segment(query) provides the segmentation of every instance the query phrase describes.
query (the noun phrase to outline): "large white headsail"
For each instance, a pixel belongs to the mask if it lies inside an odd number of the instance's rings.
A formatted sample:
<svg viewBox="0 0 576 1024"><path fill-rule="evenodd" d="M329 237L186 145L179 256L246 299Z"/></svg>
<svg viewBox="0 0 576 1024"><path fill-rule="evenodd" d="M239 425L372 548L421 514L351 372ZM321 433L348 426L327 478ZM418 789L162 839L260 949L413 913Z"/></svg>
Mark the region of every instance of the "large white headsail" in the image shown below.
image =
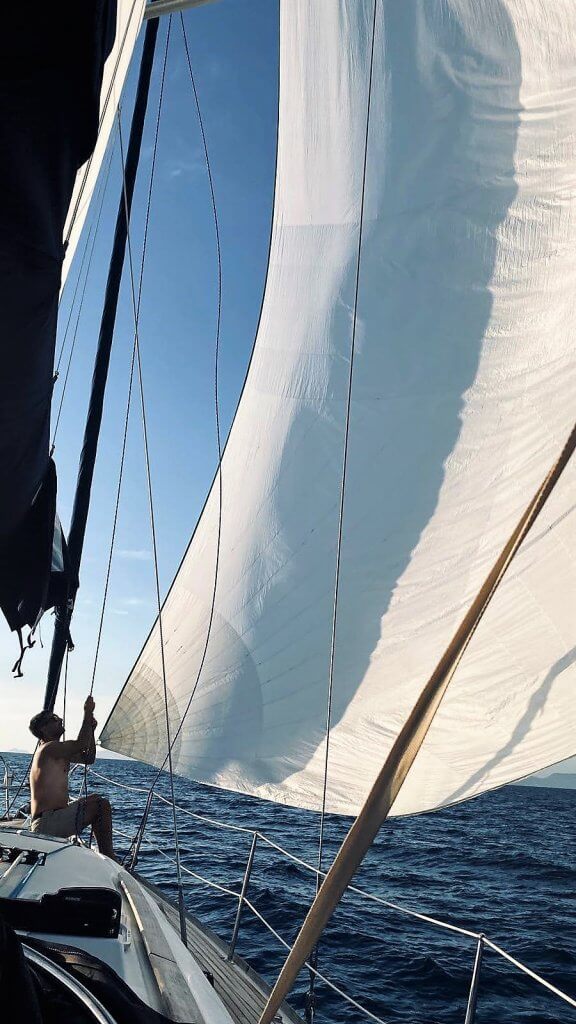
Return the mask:
<svg viewBox="0 0 576 1024"><path fill-rule="evenodd" d="M327 695L347 389L354 312L356 330L327 793L328 809L356 813L417 696L533 492L558 454L575 417L576 372L576 4L562 0L377 0L373 79L366 165L364 217L357 304L355 299L374 0L287 0L281 6L281 69L278 166L270 263L261 320L250 370L223 460L222 541L216 611L206 663L174 750L175 770L198 780L297 805L319 808L323 781ZM474 796L576 752L576 533L576 468L570 466L488 610L394 806L395 814L419 811ZM173 733L180 723L196 681L209 617L217 536L218 492L214 487L162 613ZM155 626L102 733L105 747L160 765L166 756L158 630Z"/></svg>
<svg viewBox="0 0 576 1024"><path fill-rule="evenodd" d="M89 160L78 172L64 232L64 240L67 246L62 275L62 285L66 279L86 217L113 126L125 79L141 25L146 0L117 0L117 10L116 33L113 48L105 64L101 93L99 134L93 153Z"/></svg>

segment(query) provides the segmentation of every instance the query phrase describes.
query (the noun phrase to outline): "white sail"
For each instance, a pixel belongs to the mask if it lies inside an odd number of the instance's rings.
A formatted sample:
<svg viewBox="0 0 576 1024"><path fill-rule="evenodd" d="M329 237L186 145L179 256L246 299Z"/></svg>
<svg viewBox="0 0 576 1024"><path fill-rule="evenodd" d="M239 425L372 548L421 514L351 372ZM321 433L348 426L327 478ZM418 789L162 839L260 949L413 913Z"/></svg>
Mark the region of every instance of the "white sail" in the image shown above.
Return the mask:
<svg viewBox="0 0 576 1024"><path fill-rule="evenodd" d="M263 308L250 369L223 460L222 540L215 615L206 662L174 749L174 769L196 780L304 807L321 807L326 735L326 714L347 394L354 316L356 324L327 783L327 809L356 813L415 700L529 499L556 457L574 421L576 366L576 4L563 0L377 0L368 144L365 148L374 0L285 0L281 7L281 63L278 159L272 242ZM576 467L570 466L496 595L458 670L392 811L398 814L422 811L474 796L576 752L576 533ZM180 724L195 685L209 619L218 527L218 492L214 486L164 607L163 626L173 736ZM156 623L103 732L104 747L159 765L166 755L158 627ZM357 302L355 292L366 148L365 198Z"/></svg>
<svg viewBox="0 0 576 1024"><path fill-rule="evenodd" d="M113 47L105 65L101 93L99 134L92 156L78 171L64 232L66 251L62 274L62 287L66 279L86 217L113 126L124 83L142 20L146 0L117 0L117 12L116 33Z"/></svg>

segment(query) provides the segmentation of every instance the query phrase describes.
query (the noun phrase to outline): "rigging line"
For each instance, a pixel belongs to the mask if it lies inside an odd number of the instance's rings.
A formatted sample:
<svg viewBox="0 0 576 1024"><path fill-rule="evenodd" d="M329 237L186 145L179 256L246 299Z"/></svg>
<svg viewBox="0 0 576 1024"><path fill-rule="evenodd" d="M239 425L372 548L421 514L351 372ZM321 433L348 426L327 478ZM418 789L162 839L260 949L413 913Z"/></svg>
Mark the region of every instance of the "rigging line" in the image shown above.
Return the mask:
<svg viewBox="0 0 576 1024"><path fill-rule="evenodd" d="M101 642L105 612L107 601L118 519L123 478L133 386L135 359L135 346L133 346L131 360L127 401L126 406L120 462L111 536L103 596L93 665L90 686L90 696L93 693Z"/></svg>
<svg viewBox="0 0 576 1024"><path fill-rule="evenodd" d="M201 132L212 205L217 257L217 307L214 372L214 397L218 463L217 473L219 502L218 507L218 519L214 581L205 642L195 681L189 698L172 741L172 749L180 734L197 689L204 666L208 650L214 618L219 570L221 546L223 497L222 466L222 450L219 403L219 363L222 303L222 263L219 224L213 179L204 125L193 71L184 19L181 11L180 17L187 62ZM167 755L150 787L149 794L154 792L158 780L168 761ZM146 824L146 814L142 820L140 829Z"/></svg>
<svg viewBox="0 0 576 1024"><path fill-rule="evenodd" d="M116 96L116 77L120 66L133 16L137 8L137 0L133 0L131 9L127 19L122 39L118 47L115 64L110 79L106 95L103 99L101 95L98 133L99 137L109 107L110 101L115 102ZM84 166L81 184L80 184L65 240L67 245L71 237L84 195L84 190L87 184L94 156L94 150Z"/></svg>
<svg viewBox="0 0 576 1024"><path fill-rule="evenodd" d="M54 382L58 378L62 359L71 322L85 262L94 226L93 222L89 228L86 239L79 269L69 310L66 325L57 360L54 372Z"/></svg>
<svg viewBox="0 0 576 1024"><path fill-rule="evenodd" d="M115 148L115 140L113 140L105 173L100 182L98 193L96 199L96 204L99 212L94 217L87 234L78 274L72 298L63 338L60 348L55 370L55 376L59 376L59 371L69 330L86 257L88 252L90 240L96 224L99 223L101 209L103 204ZM59 308L61 303L64 292L62 292L59 302Z"/></svg>
<svg viewBox="0 0 576 1024"><path fill-rule="evenodd" d="M98 662L113 559L123 479L132 397L137 346L137 337L135 332L132 350L121 454L110 545L101 611L90 686L90 695L93 695ZM158 147L159 130L165 81L167 60L171 28L171 16L168 23L162 69L150 174L147 200L137 296L136 317L139 318L140 312L143 279L148 239L152 195ZM88 766L84 765L84 794L87 795L87 778Z"/></svg>
<svg viewBox="0 0 576 1024"><path fill-rule="evenodd" d="M135 356L135 344L132 351L127 402L126 407L123 438L112 530L100 618L89 693L93 694L102 634L110 580L119 509L124 469L132 394L134 374ZM88 795L88 764L84 763L84 767L82 788L85 799ZM64 702L66 699L66 682L67 678L69 646L67 644L66 651L64 686ZM92 833L88 845L92 846Z"/></svg>
<svg viewBox="0 0 576 1024"><path fill-rule="evenodd" d="M65 740L66 718L67 690L68 669L69 653L69 647L68 644L66 648L65 661L64 681L63 694L63 710L62 715L63 729L62 740Z"/></svg>
<svg viewBox="0 0 576 1024"><path fill-rule="evenodd" d="M180 733L198 687L208 649L215 611L221 547L223 496L222 465L222 449L219 402L219 362L222 307L222 263L219 224L213 179L205 131L191 60L183 13L179 13L187 62L202 139L213 213L217 260L217 309L214 366L214 401L218 464L217 476L219 501L214 580L205 642L195 682L173 741L175 743Z"/></svg>
<svg viewBox="0 0 576 1024"><path fill-rule="evenodd" d="M127 240L127 249L135 333L136 362L138 377L146 469L149 511L153 553L155 584L158 613L158 621L166 729L170 782L177 880L179 899L180 929L183 943L187 946L187 938L179 844L174 786L171 739L164 642L162 620L162 605L160 591L157 544L147 422L139 338L138 308L136 294L130 228L128 223ZM119 136L123 173L125 209L128 222L128 203L126 191L124 169L124 151L120 118L118 117Z"/></svg>
<svg viewBox="0 0 576 1024"><path fill-rule="evenodd" d="M120 499L122 492L122 482L124 475L124 464L126 456L126 445L128 438L128 427L130 419L130 410L132 399L132 387L134 379L134 364L136 352L134 344L132 348L132 357L130 363L130 373L128 385L128 396L126 400L126 411L124 415L124 431L122 439L122 451L120 457L120 467L118 473L118 483L116 489L116 500L112 528L112 532L104 592L102 599L92 670L92 677L90 681L90 697L93 692L101 638L109 592L112 567L112 561L114 554L114 547L116 540L116 528L118 524L118 514L120 507ZM68 664L68 651L67 653L67 666Z"/></svg>
<svg viewBox="0 0 576 1024"><path fill-rule="evenodd" d="M306 961L304 965L319 979L331 989L339 995L346 1001L362 1012L367 1018L376 1022L376 1024L387 1024L379 1017L378 1017L348 994L343 990L338 987L325 976L315 969L311 962ZM256 917L279 942L284 948L290 951L291 948L290 943L283 939L280 935L258 910L255 906L249 899L245 897L244 903Z"/></svg>
<svg viewBox="0 0 576 1024"><path fill-rule="evenodd" d="M135 330L132 353L122 447L111 538L104 591L91 681L90 694L92 695L94 687L104 621L114 549L123 478L132 395L137 346L137 334ZM168 23L162 69L158 104L145 218L144 235L143 239L135 317L138 323L140 312L143 280L148 238L153 187L157 156L159 131L166 73L167 60L171 29L171 16ZM85 764L84 777L84 794L87 795L87 780L88 766Z"/></svg>
<svg viewBox="0 0 576 1024"><path fill-rule="evenodd" d="M266 287L271 271L270 265L275 223L274 217L271 215L270 222L266 269L264 280L264 284L256 328L257 335L264 313L264 302L266 291ZM205 509L208 504L212 491L211 487L198 520L191 539L183 555L175 576L168 590L166 600L169 598L175 585L178 574L184 563L193 544L195 535ZM255 339L252 347L247 370L233 417L232 428L239 412L241 402L245 393L248 379L254 356L256 345ZM277 136L275 151L275 167L273 179L274 183L273 196L277 196L278 180L278 138ZM104 728L106 728L115 714L127 684L118 696L109 714ZM137 659L138 662L154 631L154 625L149 633ZM223 456L226 449L227 440L223 447ZM280 73L278 66L278 90ZM132 666L131 675L136 666L136 663ZM277 120L279 112L277 102ZM228 440L231 435L228 431Z"/></svg>
<svg viewBox="0 0 576 1024"><path fill-rule="evenodd" d="M331 721L339 591L346 480L347 476L352 390L356 335L363 229L365 200L371 100L372 89L377 0L374 0L366 120L358 242L355 279L355 287L349 369L347 388L347 398L339 510L332 623L327 702L326 737L325 761L318 858L318 871L322 872L322 863L327 786Z"/></svg>
<svg viewBox="0 0 576 1024"><path fill-rule="evenodd" d="M107 171L94 231L92 238L92 242L78 309L73 336L64 379L51 445L51 455L54 450L64 402L74 352L83 308L86 291L93 259L104 202L112 162L113 152L112 151ZM58 367L63 353L65 338L60 353Z"/></svg>
<svg viewBox="0 0 576 1024"><path fill-rule="evenodd" d="M23 788L25 783L29 776L35 754L39 744L39 740L38 739L32 755L30 758L28 765L24 772L20 783L17 790L8 807L5 813L5 817L8 818L11 811Z"/></svg>
<svg viewBox="0 0 576 1024"><path fill-rule="evenodd" d="M321 809L316 882L316 895L320 887L322 875L327 788L333 696L334 673L342 542L349 442L354 362L356 343L357 317L363 233L371 104L376 24L377 0L374 0L366 114L359 226L355 278L355 284L346 407L345 425L338 522L333 608L330 647L326 723L326 736L322 801ZM312 1022L314 1018L314 973L310 971L307 1014L308 1021ZM318 945L316 944L310 955L311 964L315 969L318 959Z"/></svg>
<svg viewBox="0 0 576 1024"><path fill-rule="evenodd" d="M132 351L127 401L126 406L121 454L112 529L102 603L89 694L92 695L94 688L106 609L117 528L122 487L131 407L137 346L137 336L135 332ZM162 71L153 150L153 154L148 191L144 233L136 310L136 318L139 319L145 260L146 256L152 194L158 144L160 118L161 114L171 23L171 18L168 25ZM82 793L86 799L88 790L88 765L84 764ZM122 167L124 170L124 160L122 152ZM117 120L120 124L120 113ZM67 650L66 659L66 669L68 654Z"/></svg>

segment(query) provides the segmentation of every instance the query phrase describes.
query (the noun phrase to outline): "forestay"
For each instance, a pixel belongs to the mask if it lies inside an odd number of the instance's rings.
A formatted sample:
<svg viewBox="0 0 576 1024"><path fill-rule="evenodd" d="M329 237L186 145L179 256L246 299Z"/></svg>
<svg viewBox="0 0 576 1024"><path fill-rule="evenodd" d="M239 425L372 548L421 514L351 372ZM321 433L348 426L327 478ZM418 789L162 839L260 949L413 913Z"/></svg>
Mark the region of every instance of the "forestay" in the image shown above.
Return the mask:
<svg viewBox="0 0 576 1024"><path fill-rule="evenodd" d="M571 0L378 0L358 296L355 302L373 10L373 0L285 0L281 7L279 138L273 233L263 309L249 373L224 456L221 554L216 609L205 666L173 752L176 771L201 781L316 810L322 801L330 643L352 326L356 323L327 786L328 810L356 813L419 693L532 494L557 456L573 422L576 378L576 178L576 8ZM575 468L570 465L530 537L518 554L468 650L392 810L398 814L420 811L474 796L575 753L576 643ZM164 607L163 622L173 736L194 690L210 612L218 522L218 486L214 486ZM156 623L102 734L105 747L160 765L166 756L158 628Z"/></svg>

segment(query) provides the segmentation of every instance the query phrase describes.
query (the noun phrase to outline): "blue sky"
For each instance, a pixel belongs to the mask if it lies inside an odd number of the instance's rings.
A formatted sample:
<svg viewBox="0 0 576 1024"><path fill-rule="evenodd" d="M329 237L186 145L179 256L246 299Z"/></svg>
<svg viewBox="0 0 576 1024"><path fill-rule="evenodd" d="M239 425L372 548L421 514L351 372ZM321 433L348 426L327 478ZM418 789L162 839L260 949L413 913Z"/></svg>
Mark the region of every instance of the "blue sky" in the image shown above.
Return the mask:
<svg viewBox="0 0 576 1024"><path fill-rule="evenodd" d="M216 255L211 203L199 127L185 59L179 17L173 18L156 172L140 323L162 593L170 583L198 517L217 464L214 406L214 358L217 290ZM276 0L224 0L184 13L211 158L221 234L223 269L223 306L220 359L220 407L224 437L232 419L253 344L265 278L273 196L277 111L278 5ZM114 563L95 688L98 720L102 725L154 619L155 595L140 415L137 401L133 403ZM111 529L125 412L133 328L128 278L125 273L79 591L72 632L77 649L70 657L68 703L70 728L77 728L81 704L90 684ZM120 163L116 145L56 442L60 514L66 530L69 521L120 182ZM43 623L44 651L38 645L26 655L23 679L11 681L10 667L17 655L17 642L4 625L0 629L0 660L3 695L0 749L31 748L27 720L42 704L52 620L48 615ZM135 262L139 263L167 18L162 19L132 226ZM61 306L59 344L62 340L84 246L81 241ZM138 46L123 100L124 142L126 146L139 52ZM63 359L65 368L77 316L74 310ZM64 371L55 390L54 409L58 408ZM87 219L86 234L96 210Z"/></svg>

